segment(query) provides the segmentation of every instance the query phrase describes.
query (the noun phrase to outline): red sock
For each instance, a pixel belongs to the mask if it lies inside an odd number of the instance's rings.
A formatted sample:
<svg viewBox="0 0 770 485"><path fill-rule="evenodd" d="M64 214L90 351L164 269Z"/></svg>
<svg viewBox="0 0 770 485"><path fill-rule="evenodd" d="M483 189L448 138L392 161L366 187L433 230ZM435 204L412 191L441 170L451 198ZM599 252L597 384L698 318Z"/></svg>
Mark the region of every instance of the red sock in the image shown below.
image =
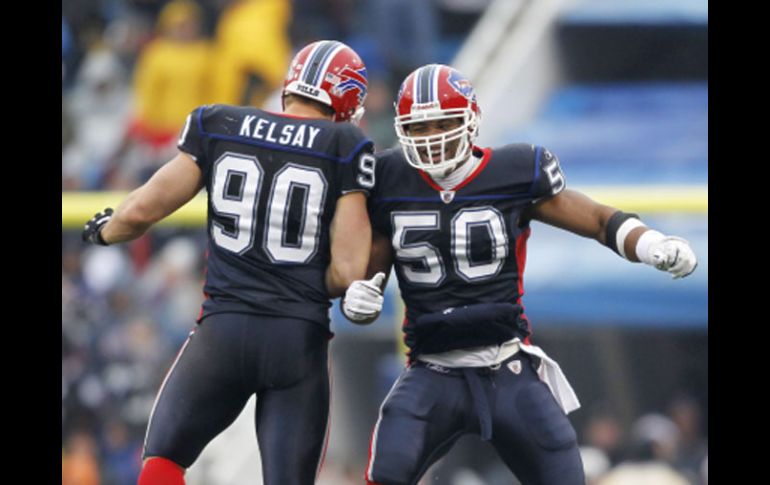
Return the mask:
<svg viewBox="0 0 770 485"><path fill-rule="evenodd" d="M143 466L136 485L185 485L184 478L184 469L172 461L159 457L153 457L146 460Z"/></svg>

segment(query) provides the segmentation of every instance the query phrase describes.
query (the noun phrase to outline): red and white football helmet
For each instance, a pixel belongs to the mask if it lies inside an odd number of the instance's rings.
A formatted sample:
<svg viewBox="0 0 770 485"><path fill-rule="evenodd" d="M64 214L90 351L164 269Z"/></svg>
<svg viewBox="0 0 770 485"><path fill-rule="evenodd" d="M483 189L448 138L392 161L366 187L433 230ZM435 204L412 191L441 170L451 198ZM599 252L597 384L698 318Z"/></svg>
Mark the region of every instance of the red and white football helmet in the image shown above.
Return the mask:
<svg viewBox="0 0 770 485"><path fill-rule="evenodd" d="M414 71L405 79L400 88L395 106L397 114L395 121L396 132L408 163L414 167L430 173L445 173L470 157L474 141L477 137L481 114L472 85L467 78L454 68L439 64L429 64ZM410 136L408 128L411 123L421 122L458 117L462 122L461 126L439 134L427 136ZM447 144L460 140L453 154L446 154ZM423 155L430 162L425 162L420 155L421 150Z"/></svg>
<svg viewBox="0 0 770 485"><path fill-rule="evenodd" d="M363 106L367 91L367 75L365 65L355 51L343 43L329 40L323 40L309 44L298 52L293 59L284 82L283 95L290 93L309 98L330 106L335 112L334 121L349 121L358 122L365 112Z"/></svg>

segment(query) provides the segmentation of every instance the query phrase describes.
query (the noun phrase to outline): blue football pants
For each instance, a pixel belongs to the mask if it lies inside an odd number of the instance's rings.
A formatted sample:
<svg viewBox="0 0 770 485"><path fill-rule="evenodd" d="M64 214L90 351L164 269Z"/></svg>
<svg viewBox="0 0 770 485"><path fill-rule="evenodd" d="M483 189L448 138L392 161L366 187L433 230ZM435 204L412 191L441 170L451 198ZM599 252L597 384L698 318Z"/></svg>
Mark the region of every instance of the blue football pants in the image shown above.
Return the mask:
<svg viewBox="0 0 770 485"><path fill-rule="evenodd" d="M205 446L235 420L253 393L257 395L255 423L262 463L264 483L268 485L313 484L316 477L327 431L329 402L329 382L327 361L328 335L321 325L302 320L233 313L221 313L207 316L190 335L180 351L161 388L149 420L144 452L144 458L155 456L166 458L186 468L193 464Z"/></svg>
<svg viewBox="0 0 770 485"><path fill-rule="evenodd" d="M468 378L460 371L417 363L405 369L384 401L374 431L366 475L368 482L384 485L411 485L416 483L431 465L448 452L454 443L465 433L481 434L479 396L473 395ZM539 379L527 354L519 352L495 370L485 368L474 370L480 382L491 428L491 442L500 457L524 485L585 485L585 479L574 428L546 385Z"/></svg>

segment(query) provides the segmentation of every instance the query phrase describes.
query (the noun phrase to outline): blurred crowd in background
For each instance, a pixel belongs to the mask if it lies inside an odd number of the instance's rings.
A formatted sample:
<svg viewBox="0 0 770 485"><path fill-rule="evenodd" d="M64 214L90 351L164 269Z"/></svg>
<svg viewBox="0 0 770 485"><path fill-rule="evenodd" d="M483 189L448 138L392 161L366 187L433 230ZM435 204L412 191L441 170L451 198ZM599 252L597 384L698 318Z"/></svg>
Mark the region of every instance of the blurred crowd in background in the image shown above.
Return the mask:
<svg viewBox="0 0 770 485"><path fill-rule="evenodd" d="M367 65L369 84L363 128L381 150L395 143L392 102L402 78L416 67L427 62L449 63L489 0L171 0L69 0L62 3L62 191L129 190L139 185L175 153L178 133L188 113L198 105L210 103L249 104L280 111L279 91L290 59L297 49L316 39L339 39L357 50ZM177 350L195 322L202 298L205 234L203 230L160 228L132 243L116 247L85 247L77 230L62 231L62 485L133 485L139 472L144 431L156 393ZM579 433L587 469L594 485L646 483L667 484L706 484L707 471L705 417L697 401L683 395L674 397L667 408L638 417L630 429L621 425L611 406L582 410L591 415ZM643 467L652 479L633 483L620 476L632 467ZM351 483L362 483L363 468L353 471ZM326 477L343 473L327 462Z"/></svg>
<svg viewBox="0 0 770 485"><path fill-rule="evenodd" d="M179 130L189 112L198 105L212 103L247 104L280 110L278 91L295 50L317 39L336 39L347 43L365 59L370 80L363 127L382 149L396 141L392 126L393 101L399 83L412 69L427 62L448 62L479 16L489 0L442 0L418 2L407 0L173 0L75 0L62 3L62 124L63 190L129 189L140 183L173 154Z"/></svg>

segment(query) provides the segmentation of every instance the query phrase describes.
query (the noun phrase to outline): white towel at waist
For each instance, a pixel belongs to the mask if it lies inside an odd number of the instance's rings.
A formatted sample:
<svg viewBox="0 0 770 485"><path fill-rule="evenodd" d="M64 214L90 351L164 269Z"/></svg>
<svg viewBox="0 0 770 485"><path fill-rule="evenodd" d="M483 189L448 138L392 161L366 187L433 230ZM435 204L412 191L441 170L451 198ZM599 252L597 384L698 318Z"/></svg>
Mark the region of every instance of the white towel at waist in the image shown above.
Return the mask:
<svg viewBox="0 0 770 485"><path fill-rule="evenodd" d="M557 362L547 356L543 350L537 346L520 343L520 350L539 358L541 363L537 371L539 378L548 385L555 399L565 412L567 414L580 408L580 403L575 393Z"/></svg>

